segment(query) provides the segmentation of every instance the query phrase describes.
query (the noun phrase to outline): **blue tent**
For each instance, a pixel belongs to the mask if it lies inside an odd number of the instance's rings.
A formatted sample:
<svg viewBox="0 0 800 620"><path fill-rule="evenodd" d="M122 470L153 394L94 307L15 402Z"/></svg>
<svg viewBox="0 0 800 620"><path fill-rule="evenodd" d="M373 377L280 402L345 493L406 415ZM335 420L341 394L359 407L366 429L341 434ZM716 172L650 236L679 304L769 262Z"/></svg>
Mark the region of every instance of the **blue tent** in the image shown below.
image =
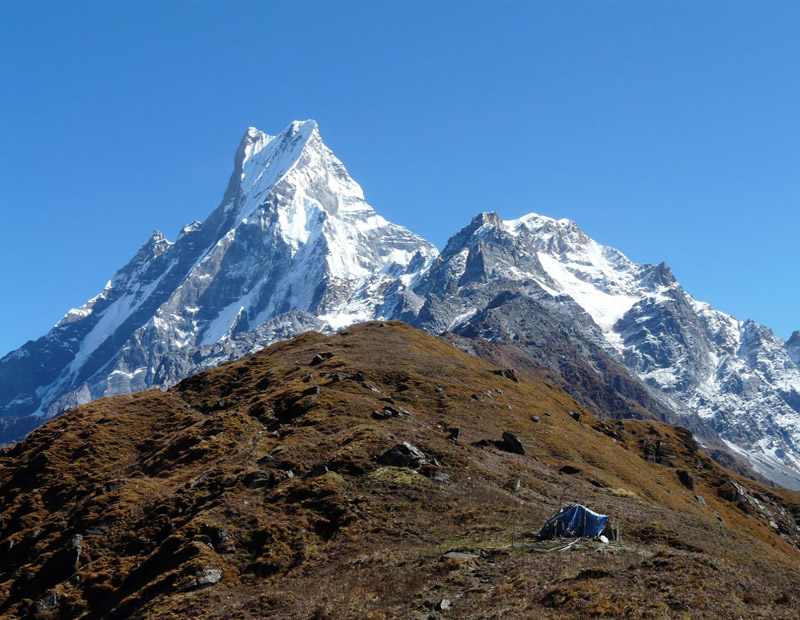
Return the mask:
<svg viewBox="0 0 800 620"><path fill-rule="evenodd" d="M558 513L548 520L537 536L540 539L548 539L558 537L599 537L607 522L609 517L590 510L582 505L569 505L560 509Z"/></svg>

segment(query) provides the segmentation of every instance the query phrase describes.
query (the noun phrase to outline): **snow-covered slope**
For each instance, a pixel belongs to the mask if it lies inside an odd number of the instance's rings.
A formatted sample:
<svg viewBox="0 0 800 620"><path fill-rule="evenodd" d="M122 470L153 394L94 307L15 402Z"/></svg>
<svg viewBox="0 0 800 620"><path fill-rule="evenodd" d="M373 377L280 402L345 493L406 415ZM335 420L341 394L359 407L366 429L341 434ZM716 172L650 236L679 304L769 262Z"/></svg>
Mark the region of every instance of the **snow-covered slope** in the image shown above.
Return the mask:
<svg viewBox="0 0 800 620"><path fill-rule="evenodd" d="M591 315L632 372L647 384L678 398L709 423L728 443L747 455L761 474L785 483L785 467L800 470L800 370L792 361L783 341L766 328L751 321L741 321L692 298L681 287L665 264L655 266L634 264L614 249L601 246L583 235L572 222L551 220L540 216L528 216L521 221L505 223L510 230L524 230L532 236L547 274L558 283L557 290L571 296Z"/></svg>
<svg viewBox="0 0 800 620"><path fill-rule="evenodd" d="M407 230L384 220L366 203L361 189L322 141L315 121L294 122L276 137L249 128L236 151L233 173L221 205L203 222L188 224L173 243L157 231L94 299L68 313L47 335L0 359L0 413L4 418L49 417L92 398L171 384L190 373L308 329L330 330L376 317L385 290L390 284L411 282L438 254L433 246Z"/></svg>
<svg viewBox="0 0 800 620"><path fill-rule="evenodd" d="M603 331L609 344L617 350L630 370L647 384L678 398L709 423L731 445L749 457L759 472L784 483L785 466L800 471L800 372L779 338L768 329L751 321L740 321L692 298L684 291L665 264L655 266L634 264L616 250L598 244L584 235L573 222L528 215L520 220L504 223L511 232L530 235L547 274L558 283L556 290L572 297L591 315Z"/></svg>

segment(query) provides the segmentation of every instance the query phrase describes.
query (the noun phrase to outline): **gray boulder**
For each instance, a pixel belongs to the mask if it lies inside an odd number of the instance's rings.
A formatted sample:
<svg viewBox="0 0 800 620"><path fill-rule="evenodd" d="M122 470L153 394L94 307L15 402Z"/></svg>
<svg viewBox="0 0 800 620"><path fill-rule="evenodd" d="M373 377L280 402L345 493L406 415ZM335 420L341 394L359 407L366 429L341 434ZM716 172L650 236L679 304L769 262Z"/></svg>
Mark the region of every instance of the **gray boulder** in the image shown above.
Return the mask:
<svg viewBox="0 0 800 620"><path fill-rule="evenodd" d="M55 610L58 604L58 598L55 592L51 590L47 592L34 604L34 608L37 613L46 613Z"/></svg>
<svg viewBox="0 0 800 620"><path fill-rule="evenodd" d="M383 465L402 467L417 468L424 464L427 460L425 454L417 448L407 442L403 442L394 446L383 454L378 457L378 462Z"/></svg>

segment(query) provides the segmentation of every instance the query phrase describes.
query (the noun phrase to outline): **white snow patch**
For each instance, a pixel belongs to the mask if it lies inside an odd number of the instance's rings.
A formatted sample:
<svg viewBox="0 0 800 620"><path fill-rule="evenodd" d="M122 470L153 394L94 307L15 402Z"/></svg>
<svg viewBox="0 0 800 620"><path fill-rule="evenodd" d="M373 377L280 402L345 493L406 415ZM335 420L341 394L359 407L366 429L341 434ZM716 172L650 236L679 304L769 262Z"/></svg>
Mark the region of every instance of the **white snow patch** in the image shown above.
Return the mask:
<svg viewBox="0 0 800 620"><path fill-rule="evenodd" d="M232 329L238 321L245 308L240 299L221 310L217 317L205 328L203 338L199 344L199 346L214 344L229 337Z"/></svg>
<svg viewBox="0 0 800 620"><path fill-rule="evenodd" d="M237 225L250 216L260 206L270 191L294 167L301 155L306 144L316 130L316 123L312 121L295 121L278 136L270 136L250 127L249 134L254 140L247 146L240 181L240 187L246 199L238 215Z"/></svg>
<svg viewBox="0 0 800 620"><path fill-rule="evenodd" d="M595 322L607 333L612 333L612 327L636 302L642 299L643 295L627 294L612 294L599 289L591 283L576 276L570 269L555 258L543 252L539 252L538 257L548 275L561 287L560 292L570 296L590 314Z"/></svg>
<svg viewBox="0 0 800 620"><path fill-rule="evenodd" d="M477 314L478 312L477 308L473 308L456 316L450 323L446 331L452 330L453 328L466 321Z"/></svg>

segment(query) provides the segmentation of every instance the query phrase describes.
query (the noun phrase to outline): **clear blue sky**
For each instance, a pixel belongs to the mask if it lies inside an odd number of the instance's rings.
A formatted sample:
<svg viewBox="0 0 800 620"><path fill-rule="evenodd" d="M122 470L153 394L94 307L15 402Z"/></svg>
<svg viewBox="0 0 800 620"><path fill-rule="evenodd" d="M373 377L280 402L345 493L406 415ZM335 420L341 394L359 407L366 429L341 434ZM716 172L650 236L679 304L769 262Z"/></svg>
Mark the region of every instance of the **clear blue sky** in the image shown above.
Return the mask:
<svg viewBox="0 0 800 620"><path fill-rule="evenodd" d="M440 246L478 211L497 210L506 220L532 211L575 220L589 235L640 262L667 261L690 294L736 316L759 320L784 338L799 328L798 233L800 226L800 2L561 2L382 1L378 2L72 2L6 1L0 2L0 274L0 355L44 333L67 311L95 295L156 228L173 240L184 223L206 217L217 205L225 188L237 142L248 125L275 134L295 119L316 118L325 141L343 161L378 212Z"/></svg>

